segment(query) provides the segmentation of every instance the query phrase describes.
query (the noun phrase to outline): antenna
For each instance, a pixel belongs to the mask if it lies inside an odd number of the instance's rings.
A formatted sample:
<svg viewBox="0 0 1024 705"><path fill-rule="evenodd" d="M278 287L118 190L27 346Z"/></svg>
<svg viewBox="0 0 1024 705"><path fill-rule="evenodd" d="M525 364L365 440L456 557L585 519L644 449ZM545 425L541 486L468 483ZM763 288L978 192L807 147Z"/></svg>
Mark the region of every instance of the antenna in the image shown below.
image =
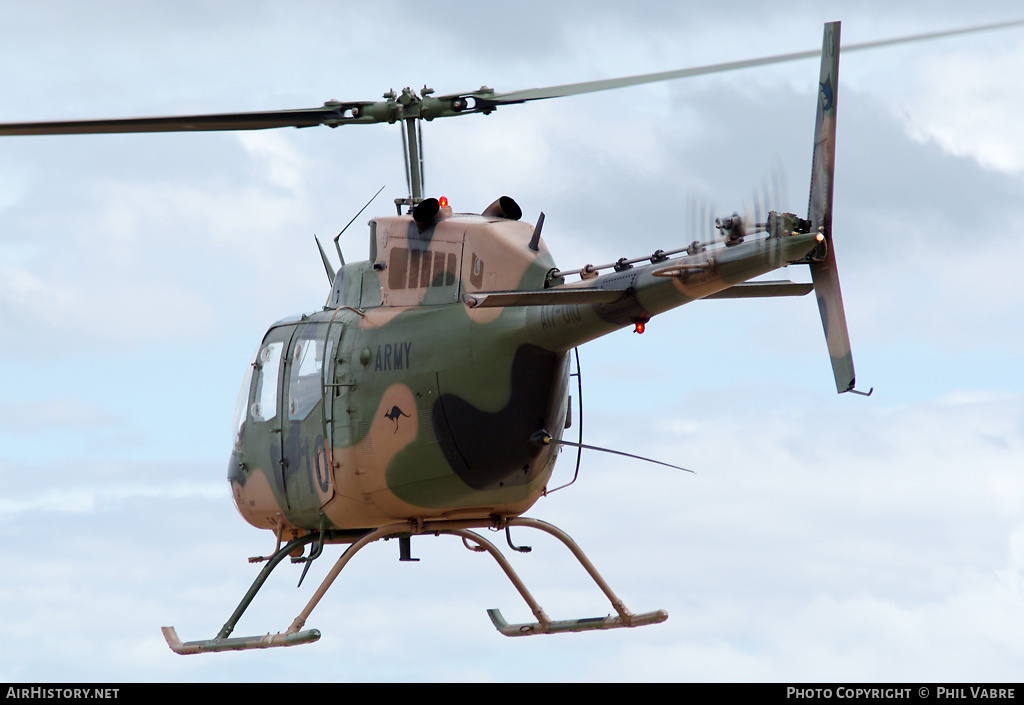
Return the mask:
<svg viewBox="0 0 1024 705"><path fill-rule="evenodd" d="M383 185L366 204L353 217L343 228L334 239L334 242L342 267L344 267L344 260L339 243L339 240L341 236L360 214L362 214L366 209L385 187Z"/></svg>

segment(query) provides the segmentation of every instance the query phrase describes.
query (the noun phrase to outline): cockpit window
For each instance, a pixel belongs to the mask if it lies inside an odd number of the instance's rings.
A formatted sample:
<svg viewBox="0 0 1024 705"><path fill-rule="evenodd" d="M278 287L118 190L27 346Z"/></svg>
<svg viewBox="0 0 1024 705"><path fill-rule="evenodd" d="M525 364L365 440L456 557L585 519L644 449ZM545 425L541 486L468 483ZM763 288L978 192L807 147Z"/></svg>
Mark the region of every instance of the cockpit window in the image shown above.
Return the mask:
<svg viewBox="0 0 1024 705"><path fill-rule="evenodd" d="M249 397L253 375L256 363L260 350L256 350L245 374L237 396L234 416L235 446L235 450L241 450L241 435L243 426L246 419L247 404Z"/></svg>
<svg viewBox="0 0 1024 705"><path fill-rule="evenodd" d="M272 420L276 416L277 408L277 393L281 355L283 346L283 342L276 342L265 345L259 353L256 364L258 371L254 400L250 408L251 417L255 421L264 422Z"/></svg>
<svg viewBox="0 0 1024 705"><path fill-rule="evenodd" d="M322 397L326 374L325 361L331 361L333 341L326 342L322 340L303 339L296 342L293 347L289 383L289 420L300 420L305 418Z"/></svg>

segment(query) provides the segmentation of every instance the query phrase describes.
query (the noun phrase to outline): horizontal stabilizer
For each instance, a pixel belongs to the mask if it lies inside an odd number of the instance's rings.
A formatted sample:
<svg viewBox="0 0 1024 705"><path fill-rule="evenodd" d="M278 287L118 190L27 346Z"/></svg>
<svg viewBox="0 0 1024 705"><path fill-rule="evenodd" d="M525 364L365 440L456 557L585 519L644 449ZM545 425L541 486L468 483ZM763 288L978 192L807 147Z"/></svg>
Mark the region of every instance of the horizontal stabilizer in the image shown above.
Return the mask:
<svg viewBox="0 0 1024 705"><path fill-rule="evenodd" d="M524 291L479 292L463 295L463 301L471 308L485 308L500 307L611 303L621 299L627 289L570 288L556 289ZM803 296L813 291L813 283L796 283L786 280L774 281L749 282L738 284L703 298L710 299L759 298L783 296Z"/></svg>
<svg viewBox="0 0 1024 705"><path fill-rule="evenodd" d="M618 301L624 294L626 289L567 288L523 291L476 292L472 294L464 294L463 301L471 308L581 304L597 304Z"/></svg>
<svg viewBox="0 0 1024 705"><path fill-rule="evenodd" d="M783 296L802 296L811 292L815 286L811 283L796 283L786 280L777 280L775 281L755 281L738 284L705 297L707 299L759 298Z"/></svg>

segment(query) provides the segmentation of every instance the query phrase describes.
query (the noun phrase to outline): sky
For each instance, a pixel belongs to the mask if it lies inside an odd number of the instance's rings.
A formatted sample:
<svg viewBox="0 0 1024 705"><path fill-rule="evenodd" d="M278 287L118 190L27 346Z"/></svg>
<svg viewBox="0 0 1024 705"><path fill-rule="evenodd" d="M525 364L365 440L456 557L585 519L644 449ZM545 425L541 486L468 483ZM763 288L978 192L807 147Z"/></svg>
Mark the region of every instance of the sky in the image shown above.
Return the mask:
<svg viewBox="0 0 1024 705"><path fill-rule="evenodd" d="M173 624L184 641L214 637L259 570L245 559L273 550L273 537L246 524L233 508L226 478L235 395L252 352L273 320L322 307L329 288L312 236L333 237L382 185L385 191L341 239L348 262L366 258L368 214L389 215L405 188L399 128L387 125L232 133L2 138L0 151L0 681L973 681L1018 681L1024 654L1024 289L1017 269L1024 256L1024 137L1019 130L1024 28L850 54L841 59L833 232L860 388L873 396L836 395L814 299L699 302L655 318L641 337L625 330L581 347L586 441L683 465L697 474L586 452L577 484L539 501L528 513L572 534L632 612L667 609L667 623L638 629L508 640L493 629L484 610L499 606L510 621L527 621L530 612L495 564L446 537L414 540L417 563L400 563L393 542L367 548L348 566L307 623L324 634L314 646L181 657L168 650L159 627ZM316 107L327 99L374 100L389 89L432 87L440 94L490 86L499 92L673 69L820 47L823 22L838 19L848 43L1022 18L1017 3L749 2L518 3L515 11L465 2L35 2L0 1L0 66L0 122ZM785 174L783 210L805 211L819 62L812 60L520 106L423 125L427 192L448 197L457 211L478 212L500 195L512 195L531 222L545 211L545 242L565 270L681 246L694 239L686 203L708 203L729 214L775 173ZM547 613L555 619L602 616L611 608L563 548L543 536L516 532L534 551L509 557ZM285 630L341 551L332 546L296 590L299 568L281 566L237 626L236 636ZM569 480L575 456L567 451L554 475Z"/></svg>

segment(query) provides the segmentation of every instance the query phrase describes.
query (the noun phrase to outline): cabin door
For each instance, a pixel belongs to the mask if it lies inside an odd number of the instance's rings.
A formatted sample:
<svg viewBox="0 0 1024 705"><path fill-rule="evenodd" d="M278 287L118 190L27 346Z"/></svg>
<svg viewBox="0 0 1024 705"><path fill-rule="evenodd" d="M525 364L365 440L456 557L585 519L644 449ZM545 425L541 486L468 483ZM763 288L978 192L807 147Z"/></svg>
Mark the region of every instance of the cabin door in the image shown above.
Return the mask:
<svg viewBox="0 0 1024 705"><path fill-rule="evenodd" d="M329 458L332 420L331 393L337 347L342 327L325 322L301 323L295 326L289 342L281 380L282 400L281 466L286 498L291 511L303 515L298 521L315 524L321 507L334 495Z"/></svg>

